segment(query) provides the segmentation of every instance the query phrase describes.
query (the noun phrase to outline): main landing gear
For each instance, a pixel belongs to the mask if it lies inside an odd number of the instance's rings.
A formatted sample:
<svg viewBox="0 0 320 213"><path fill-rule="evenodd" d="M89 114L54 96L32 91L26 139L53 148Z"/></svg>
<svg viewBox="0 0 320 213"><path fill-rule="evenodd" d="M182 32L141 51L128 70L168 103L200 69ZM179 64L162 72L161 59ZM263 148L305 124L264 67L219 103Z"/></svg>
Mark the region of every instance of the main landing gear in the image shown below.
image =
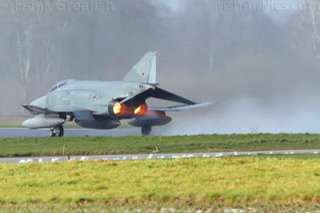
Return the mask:
<svg viewBox="0 0 320 213"><path fill-rule="evenodd" d="M141 131L142 135L147 136L149 136L152 130L152 126L142 126Z"/></svg>
<svg viewBox="0 0 320 213"><path fill-rule="evenodd" d="M50 129L49 134L50 137L63 137L64 133L64 129L62 125L59 126L55 127L54 127Z"/></svg>

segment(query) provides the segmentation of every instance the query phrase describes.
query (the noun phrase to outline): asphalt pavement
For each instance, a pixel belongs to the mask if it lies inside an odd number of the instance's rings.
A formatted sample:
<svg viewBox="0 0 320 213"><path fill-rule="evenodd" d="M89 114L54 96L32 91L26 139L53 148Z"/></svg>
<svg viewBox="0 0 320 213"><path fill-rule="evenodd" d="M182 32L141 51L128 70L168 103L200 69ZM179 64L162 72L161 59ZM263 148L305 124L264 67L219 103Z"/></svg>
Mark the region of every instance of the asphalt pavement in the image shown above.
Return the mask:
<svg viewBox="0 0 320 213"><path fill-rule="evenodd" d="M133 128L131 129L116 129L106 130L84 129L65 129L65 135L66 137L75 136L79 137L84 136L116 136L114 137L120 136L139 135L141 134L141 130L137 128ZM26 137L49 137L49 129L37 129L15 128L0 128L0 138L8 138L19 137L17 138Z"/></svg>

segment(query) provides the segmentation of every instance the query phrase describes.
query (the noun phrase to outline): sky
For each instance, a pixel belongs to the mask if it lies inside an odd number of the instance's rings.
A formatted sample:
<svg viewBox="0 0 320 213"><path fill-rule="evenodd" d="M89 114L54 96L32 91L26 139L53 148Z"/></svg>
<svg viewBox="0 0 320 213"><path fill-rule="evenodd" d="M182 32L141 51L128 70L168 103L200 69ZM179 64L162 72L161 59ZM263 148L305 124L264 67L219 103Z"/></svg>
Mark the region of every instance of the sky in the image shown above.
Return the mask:
<svg viewBox="0 0 320 213"><path fill-rule="evenodd" d="M306 0L262 0L263 4L263 11L275 21L281 23L288 21L291 16L296 12L304 8L305 8ZM171 1L163 0L154 0L154 2L165 5L173 12L179 12L184 11L185 6L185 2L182 0L169 0ZM240 3L243 7L247 7L245 6L248 5L254 6L257 2L256 0L235 0L230 2L236 2ZM214 3L215 0L213 0Z"/></svg>
<svg viewBox="0 0 320 213"><path fill-rule="evenodd" d="M280 23L282 23L288 21L291 16L296 12L300 10L305 8L306 4L306 0L264 0L265 10L265 14L266 14L276 21Z"/></svg>

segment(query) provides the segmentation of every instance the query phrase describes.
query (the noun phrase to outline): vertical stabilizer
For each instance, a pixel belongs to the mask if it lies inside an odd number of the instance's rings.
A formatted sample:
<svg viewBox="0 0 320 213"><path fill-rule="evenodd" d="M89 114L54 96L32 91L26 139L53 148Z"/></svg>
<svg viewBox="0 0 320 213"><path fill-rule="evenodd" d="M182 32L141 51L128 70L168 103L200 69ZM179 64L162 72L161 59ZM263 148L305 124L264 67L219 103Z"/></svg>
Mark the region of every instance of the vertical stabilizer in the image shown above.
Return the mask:
<svg viewBox="0 0 320 213"><path fill-rule="evenodd" d="M125 81L136 82L147 83L152 84L156 84L156 52L149 52L145 54L143 58L138 61L124 78L123 80Z"/></svg>

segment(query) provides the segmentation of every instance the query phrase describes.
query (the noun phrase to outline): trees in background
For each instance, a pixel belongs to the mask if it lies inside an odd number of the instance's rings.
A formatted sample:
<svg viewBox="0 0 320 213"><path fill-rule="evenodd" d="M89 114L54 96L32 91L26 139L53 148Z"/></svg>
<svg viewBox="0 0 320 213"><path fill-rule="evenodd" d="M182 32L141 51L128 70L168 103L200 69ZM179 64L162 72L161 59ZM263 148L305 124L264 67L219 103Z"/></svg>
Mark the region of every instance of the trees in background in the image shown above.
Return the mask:
<svg viewBox="0 0 320 213"><path fill-rule="evenodd" d="M317 6L298 11L285 23L274 20L261 9L244 8L240 10L225 10L219 6L229 1L223 0L192 0L180 1L180 10L174 10L165 1L129 0L113 0L107 2L113 6L102 11L93 9L81 12L67 10L23 12L12 11L1 15L0 27L5 31L0 35L0 72L1 76L0 93L1 100L0 113L5 114L19 112L21 103L26 103L41 95L55 82L64 78L117 80L122 78L131 67L148 50L158 50L159 81L169 87L177 85L175 89L184 90L192 96L198 97L199 92L203 96L212 99L219 97L230 98L240 96L252 96L270 100L275 96L287 96L296 90L301 89L298 82L315 84L319 77L318 73L320 52L320 14ZM317 0L308 2L312 5L317 5ZM176 81L183 76L183 81ZM299 78L302 74L306 78Z"/></svg>

